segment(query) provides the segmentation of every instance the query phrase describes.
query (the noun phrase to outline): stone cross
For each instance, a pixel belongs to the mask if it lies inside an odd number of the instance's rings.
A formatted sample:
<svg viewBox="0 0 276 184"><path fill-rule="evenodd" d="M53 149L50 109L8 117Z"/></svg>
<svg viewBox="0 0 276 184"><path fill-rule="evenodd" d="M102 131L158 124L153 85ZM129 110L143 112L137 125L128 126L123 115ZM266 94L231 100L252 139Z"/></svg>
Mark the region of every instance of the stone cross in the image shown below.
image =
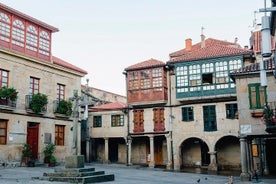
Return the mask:
<svg viewBox="0 0 276 184"><path fill-rule="evenodd" d="M78 153L78 126L79 112L78 108L79 104L79 100L82 98L79 96L78 95L78 90L74 90L73 95L74 96L70 99L73 101L73 107L72 111L73 117L73 148L75 149L73 155L77 155Z"/></svg>

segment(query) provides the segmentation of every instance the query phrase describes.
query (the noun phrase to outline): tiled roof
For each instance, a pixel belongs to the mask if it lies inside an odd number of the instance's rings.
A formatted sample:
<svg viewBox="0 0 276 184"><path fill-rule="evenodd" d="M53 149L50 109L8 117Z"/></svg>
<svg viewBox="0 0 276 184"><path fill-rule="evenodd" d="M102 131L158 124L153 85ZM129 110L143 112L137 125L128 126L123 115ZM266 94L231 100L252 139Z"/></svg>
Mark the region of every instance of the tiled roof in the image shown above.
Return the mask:
<svg viewBox="0 0 276 184"><path fill-rule="evenodd" d="M130 66L124 69L127 71L130 70L134 70L147 68L151 68L156 67L165 66L165 63L161 61L151 58L151 59L135 64Z"/></svg>
<svg viewBox="0 0 276 184"><path fill-rule="evenodd" d="M87 74L87 71L84 70L65 61L61 59L54 56L52 56L53 62L54 64L65 67L66 68L74 70L83 74Z"/></svg>
<svg viewBox="0 0 276 184"><path fill-rule="evenodd" d="M112 102L114 103L109 103L97 106L95 106L91 108L90 107L90 111L97 111L112 110L118 110L122 109L126 107L126 104L119 102Z"/></svg>
<svg viewBox="0 0 276 184"><path fill-rule="evenodd" d="M233 76L243 75L248 74L259 73L260 69L260 63L256 63L249 65L233 71L230 75ZM264 69L267 70L274 70L275 68L274 59L272 58L269 59L264 61Z"/></svg>
<svg viewBox="0 0 276 184"><path fill-rule="evenodd" d="M251 50L245 49L240 48L240 46L234 43L225 41L218 40L210 38L209 38L205 40L205 47L201 48L201 42L197 43L198 44L193 45L190 51L188 51L184 49L174 52L170 54L171 59L167 63L172 63L182 61L188 61L205 59L212 58L228 56L246 54L251 54L252 52Z"/></svg>
<svg viewBox="0 0 276 184"><path fill-rule="evenodd" d="M30 16L16 10L12 8L1 3L0 4L1 9L2 9L12 14L13 14L32 22L45 28L52 31L53 32L58 32L59 30L59 29L52 26L36 19Z"/></svg>

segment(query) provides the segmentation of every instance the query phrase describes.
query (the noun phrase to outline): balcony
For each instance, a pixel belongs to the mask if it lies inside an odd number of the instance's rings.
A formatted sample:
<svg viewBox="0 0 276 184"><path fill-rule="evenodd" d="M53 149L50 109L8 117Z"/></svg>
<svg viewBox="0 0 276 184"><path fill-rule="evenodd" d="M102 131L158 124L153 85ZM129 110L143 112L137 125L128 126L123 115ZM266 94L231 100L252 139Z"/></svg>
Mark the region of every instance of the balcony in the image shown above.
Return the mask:
<svg viewBox="0 0 276 184"><path fill-rule="evenodd" d="M71 116L72 112L72 103L70 101L62 100L58 101L60 100L56 100L52 103L54 103L53 108L54 106L54 110L53 110L56 117L65 118L69 118Z"/></svg>
<svg viewBox="0 0 276 184"><path fill-rule="evenodd" d="M13 101L8 98L0 98L0 109L3 110L13 111L16 107L16 100L13 100Z"/></svg>
<svg viewBox="0 0 276 184"><path fill-rule="evenodd" d="M276 102L269 102L271 103L267 103L264 108L264 114L263 119L266 125L266 132L271 133L276 133Z"/></svg>
<svg viewBox="0 0 276 184"><path fill-rule="evenodd" d="M43 94L37 93L39 94L30 95L26 95L25 98L25 108L28 113L32 113L36 114L41 115L45 114L47 110L47 105L48 101L47 100L47 96Z"/></svg>

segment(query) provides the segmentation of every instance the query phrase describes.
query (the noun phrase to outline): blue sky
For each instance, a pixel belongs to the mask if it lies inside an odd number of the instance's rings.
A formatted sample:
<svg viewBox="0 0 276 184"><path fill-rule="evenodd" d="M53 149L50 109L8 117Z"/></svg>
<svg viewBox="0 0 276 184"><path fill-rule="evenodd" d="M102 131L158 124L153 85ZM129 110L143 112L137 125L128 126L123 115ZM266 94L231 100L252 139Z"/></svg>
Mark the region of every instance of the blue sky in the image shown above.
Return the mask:
<svg viewBox="0 0 276 184"><path fill-rule="evenodd" d="M32 0L0 0L0 2L15 9L53 26L57 27L60 31L53 34L52 51L53 55L65 60L88 71L88 75L83 80L84 84L86 78L89 78L89 85L101 89L118 94L125 95L125 79L122 73L126 67L153 58L160 60L165 62L169 60L169 53L185 48L185 39L191 38L195 44L200 41L201 27L204 27L204 35L208 38L214 38L233 42L236 36L241 46L249 45L249 39L252 28L255 15L258 24L263 13L253 13L264 7L264 0L235 0L231 1L211 0L201 0L197 1L183 0L139 0L135 1L129 0L51 0L44 1ZM269 0L267 5L270 6Z"/></svg>

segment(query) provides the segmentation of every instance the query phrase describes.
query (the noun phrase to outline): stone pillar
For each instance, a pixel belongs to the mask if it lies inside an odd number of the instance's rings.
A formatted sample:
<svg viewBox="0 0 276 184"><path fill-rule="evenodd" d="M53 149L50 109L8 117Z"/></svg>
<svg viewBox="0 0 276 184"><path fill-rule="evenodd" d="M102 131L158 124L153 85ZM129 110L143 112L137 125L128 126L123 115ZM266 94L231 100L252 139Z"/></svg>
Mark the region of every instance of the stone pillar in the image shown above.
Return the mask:
<svg viewBox="0 0 276 184"><path fill-rule="evenodd" d="M241 165L242 173L240 175L240 180L243 181L249 181L251 177L249 173L248 172L247 154L247 143L245 138L240 138L240 142L241 156Z"/></svg>
<svg viewBox="0 0 276 184"><path fill-rule="evenodd" d="M210 153L209 151L210 157L210 163L208 167L208 172L216 173L218 169L217 165L216 156L216 151L211 151Z"/></svg>
<svg viewBox="0 0 276 184"><path fill-rule="evenodd" d="M264 169L264 175L269 175L269 170L267 162L266 151L266 139L262 139L263 154Z"/></svg>
<svg viewBox="0 0 276 184"><path fill-rule="evenodd" d="M168 159L167 157L168 160L166 168L167 166L167 169L173 169L172 166L172 155L171 150L172 152L171 147L171 137L170 133L166 135L167 147L167 151Z"/></svg>
<svg viewBox="0 0 276 184"><path fill-rule="evenodd" d="M149 166L150 168L154 168L155 164L154 153L154 136L149 136L150 140L150 161Z"/></svg>
<svg viewBox="0 0 276 184"><path fill-rule="evenodd" d="M131 148L132 144L132 139L131 136L128 140L128 144L127 142L128 146L127 144L128 148L127 152L128 151L127 165L129 166L132 165L131 160L131 152L132 146Z"/></svg>
<svg viewBox="0 0 276 184"><path fill-rule="evenodd" d="M108 164L109 162L109 138L104 138L105 142L105 150L104 159L104 163Z"/></svg>
<svg viewBox="0 0 276 184"><path fill-rule="evenodd" d="M254 170L258 170L256 169L257 167L258 166L254 163L257 163L258 157L256 160L253 156L252 149L252 145L256 143L253 141L252 143L252 140L247 140L248 144L247 145L248 150L247 148L247 157L248 169L248 173L252 176L254 174Z"/></svg>

